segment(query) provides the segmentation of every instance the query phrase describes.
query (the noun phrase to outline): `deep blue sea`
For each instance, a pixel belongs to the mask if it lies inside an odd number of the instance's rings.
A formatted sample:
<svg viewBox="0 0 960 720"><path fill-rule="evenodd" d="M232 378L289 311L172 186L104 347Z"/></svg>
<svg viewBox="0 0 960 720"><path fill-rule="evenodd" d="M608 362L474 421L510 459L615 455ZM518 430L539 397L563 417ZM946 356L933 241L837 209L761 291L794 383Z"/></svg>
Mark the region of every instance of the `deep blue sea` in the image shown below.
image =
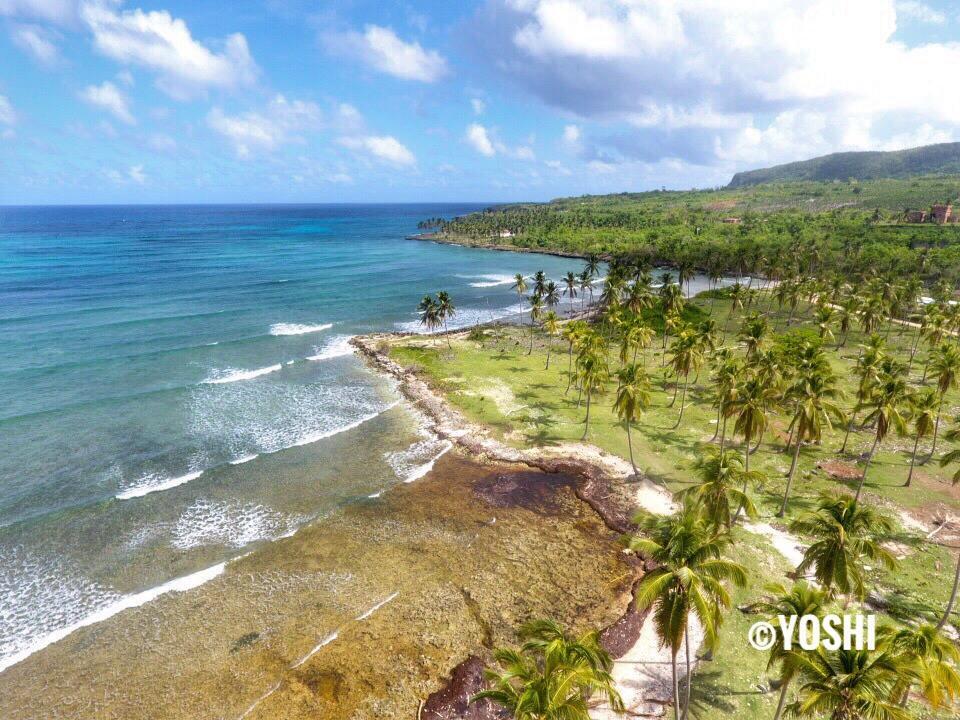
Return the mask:
<svg viewBox="0 0 960 720"><path fill-rule="evenodd" d="M458 308L456 326L516 314L511 275L543 269L554 279L582 263L554 257L478 250L405 239L425 217L462 215L481 205L409 205L85 207L0 208L0 670L77 627L149 598L161 588L199 583L210 568L322 517L333 508L420 475L445 446L425 433L391 384L367 371L346 342L355 333L417 328L415 308L423 294L447 289Z"/></svg>

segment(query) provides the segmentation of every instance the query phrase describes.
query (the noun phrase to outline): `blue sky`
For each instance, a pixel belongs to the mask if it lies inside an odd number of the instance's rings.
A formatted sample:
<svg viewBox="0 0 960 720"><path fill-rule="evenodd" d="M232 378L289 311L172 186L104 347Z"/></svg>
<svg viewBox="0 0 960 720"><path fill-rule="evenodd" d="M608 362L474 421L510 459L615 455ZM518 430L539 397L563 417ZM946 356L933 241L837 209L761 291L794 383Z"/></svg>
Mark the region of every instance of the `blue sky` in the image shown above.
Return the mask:
<svg viewBox="0 0 960 720"><path fill-rule="evenodd" d="M960 61L960 10L947 3L887 0L767 0L477 0L473 2L397 2L269 0L221 2L88 0L0 0L0 204L67 203L451 201L541 200L564 195L720 185L738 170L848 149L890 149L960 139L960 97L950 81Z"/></svg>

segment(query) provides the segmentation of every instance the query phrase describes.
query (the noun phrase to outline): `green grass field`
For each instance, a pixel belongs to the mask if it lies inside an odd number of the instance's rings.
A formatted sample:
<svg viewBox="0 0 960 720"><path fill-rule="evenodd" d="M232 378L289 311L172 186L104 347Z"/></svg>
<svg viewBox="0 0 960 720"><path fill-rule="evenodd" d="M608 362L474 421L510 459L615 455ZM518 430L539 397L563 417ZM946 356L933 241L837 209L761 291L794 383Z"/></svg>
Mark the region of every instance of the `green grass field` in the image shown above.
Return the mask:
<svg viewBox="0 0 960 720"><path fill-rule="evenodd" d="M517 446L544 445L580 440L584 431L585 408L574 387L567 391L567 343L534 330L533 352L528 354L531 329L503 325L451 341L421 337L396 340L390 352L400 364L423 375L471 420L485 425L506 442ZM871 570L871 586L888 601L890 620L937 619L948 599L955 560L950 550L928 541L902 521L901 508L928 520L947 507L960 515L960 495L949 481L952 471L932 462L917 470L912 487L904 488L914 438L889 436L873 461L865 488L867 502L878 505L894 520L898 530L889 540L896 555L903 556L896 571ZM633 445L638 468L648 477L675 492L694 483L693 466L698 456L711 441L717 427L710 371L706 365L691 386L682 423L676 428L679 404L669 407L674 381L662 367L661 341L658 337L643 354L655 390L652 405L633 430ZM720 647L713 660L700 664L695 679L696 717L711 720L726 717L772 717L777 693L765 693L767 656L746 644L746 631L757 618L733 610L725 617ZM873 441L870 430L853 433L846 457L837 455L843 440L842 427L826 431L820 445L803 448L786 520L812 507L820 490L841 491L847 487L817 465L834 459L849 468ZM773 518L781 500L791 456L782 452L789 417L775 415L750 468L763 471L769 480L755 498L762 519L785 530L786 523ZM751 586L735 593L735 605L754 603L768 581L787 581L788 562L762 537L736 528L733 556L747 567ZM594 399L587 441L627 459L627 435L611 409L615 380L607 393ZM843 406L853 406L855 383L853 369L862 335L852 330L845 347L829 354L846 395ZM727 324L728 302L698 298L691 303L714 318L721 329ZM915 331L894 326L888 335L891 351L907 357ZM787 312L779 312L764 295L759 302L770 323L785 332ZM946 398L944 421L955 416L960 397L952 392ZM721 344L737 347L735 332L739 318L735 316ZM805 307L790 332L813 327ZM910 382L919 383L924 354L914 364ZM938 717L917 706L918 717ZM619 365L611 350L611 367Z"/></svg>

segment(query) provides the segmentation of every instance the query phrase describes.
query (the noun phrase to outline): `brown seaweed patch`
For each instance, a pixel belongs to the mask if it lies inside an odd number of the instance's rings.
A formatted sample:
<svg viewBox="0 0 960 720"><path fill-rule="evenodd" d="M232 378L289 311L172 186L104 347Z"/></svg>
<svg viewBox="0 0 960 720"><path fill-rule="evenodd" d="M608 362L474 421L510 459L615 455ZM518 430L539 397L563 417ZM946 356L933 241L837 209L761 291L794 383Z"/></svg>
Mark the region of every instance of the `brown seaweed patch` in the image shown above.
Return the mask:
<svg viewBox="0 0 960 720"><path fill-rule="evenodd" d="M556 492L561 488L573 488L577 482L572 477L562 474L548 474L532 471L518 471L514 472L493 474L474 483L473 488L474 492L490 505L499 508L522 508L544 516L557 515L563 511L564 505Z"/></svg>

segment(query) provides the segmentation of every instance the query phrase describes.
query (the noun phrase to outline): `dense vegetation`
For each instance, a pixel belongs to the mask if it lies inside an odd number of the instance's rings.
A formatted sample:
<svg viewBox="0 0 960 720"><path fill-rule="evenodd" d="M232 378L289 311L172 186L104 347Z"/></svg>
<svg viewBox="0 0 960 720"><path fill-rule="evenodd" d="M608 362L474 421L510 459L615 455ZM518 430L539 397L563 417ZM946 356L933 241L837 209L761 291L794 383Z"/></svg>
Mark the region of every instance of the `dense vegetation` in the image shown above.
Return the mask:
<svg viewBox="0 0 960 720"><path fill-rule="evenodd" d="M907 208L927 208L933 203L956 199L960 193L960 177L919 177L900 180L889 179L859 182L797 182L728 189L648 192L560 199L545 203L501 206L451 220L435 219L422 223L437 239L474 245L499 245L531 250L558 251L581 255L624 256L652 264L689 265L709 273L742 273L780 277L814 268L815 272L827 270L848 274L868 272L918 275L930 286L943 278L954 286L960 281L960 225L907 224L902 221Z"/></svg>
<svg viewBox="0 0 960 720"><path fill-rule="evenodd" d="M672 659L673 718L798 717L867 720L955 717L960 688L960 652L955 641L960 555L901 524L890 512L942 503L954 510L960 452L942 446L960 440L960 419L954 424L960 380L960 307L949 300L950 287L940 284L931 303L923 303L918 276L840 275L824 269L822 259L805 255L802 272L786 273L778 284L748 281L688 298L689 264L656 282L644 259L617 256L592 309L562 321L557 286L542 274L516 278L515 291L525 299L530 328L479 329L442 347L432 340L400 340L392 352L400 361L431 376L467 414L501 431L503 437L544 445L573 440L593 442L628 459L637 472L672 489L677 506L673 515L640 515L626 544L651 567L636 586L636 606L651 609L650 619ZM587 698L596 693L611 695L610 662L588 634L579 642L552 625L545 636L523 632L524 647L494 653L500 669L487 673L494 689L479 696L494 699L519 720L588 720ZM781 635L766 655L744 648L745 626L759 617L857 612L881 614L878 646L854 650L787 648ZM766 515L804 549L788 577L745 519ZM706 649L718 653L681 684L677 665L692 670L697 651L688 644L692 622L703 629ZM571 302L598 283L598 262L592 257L581 275L560 281ZM454 308L425 300L421 308L426 327L437 329Z"/></svg>
<svg viewBox="0 0 960 720"><path fill-rule="evenodd" d="M801 161L783 164L771 167L736 173L730 183L730 188L763 183L803 180L822 181L856 179L901 178L919 175L954 174L960 172L960 143L943 143L896 151L841 152Z"/></svg>

